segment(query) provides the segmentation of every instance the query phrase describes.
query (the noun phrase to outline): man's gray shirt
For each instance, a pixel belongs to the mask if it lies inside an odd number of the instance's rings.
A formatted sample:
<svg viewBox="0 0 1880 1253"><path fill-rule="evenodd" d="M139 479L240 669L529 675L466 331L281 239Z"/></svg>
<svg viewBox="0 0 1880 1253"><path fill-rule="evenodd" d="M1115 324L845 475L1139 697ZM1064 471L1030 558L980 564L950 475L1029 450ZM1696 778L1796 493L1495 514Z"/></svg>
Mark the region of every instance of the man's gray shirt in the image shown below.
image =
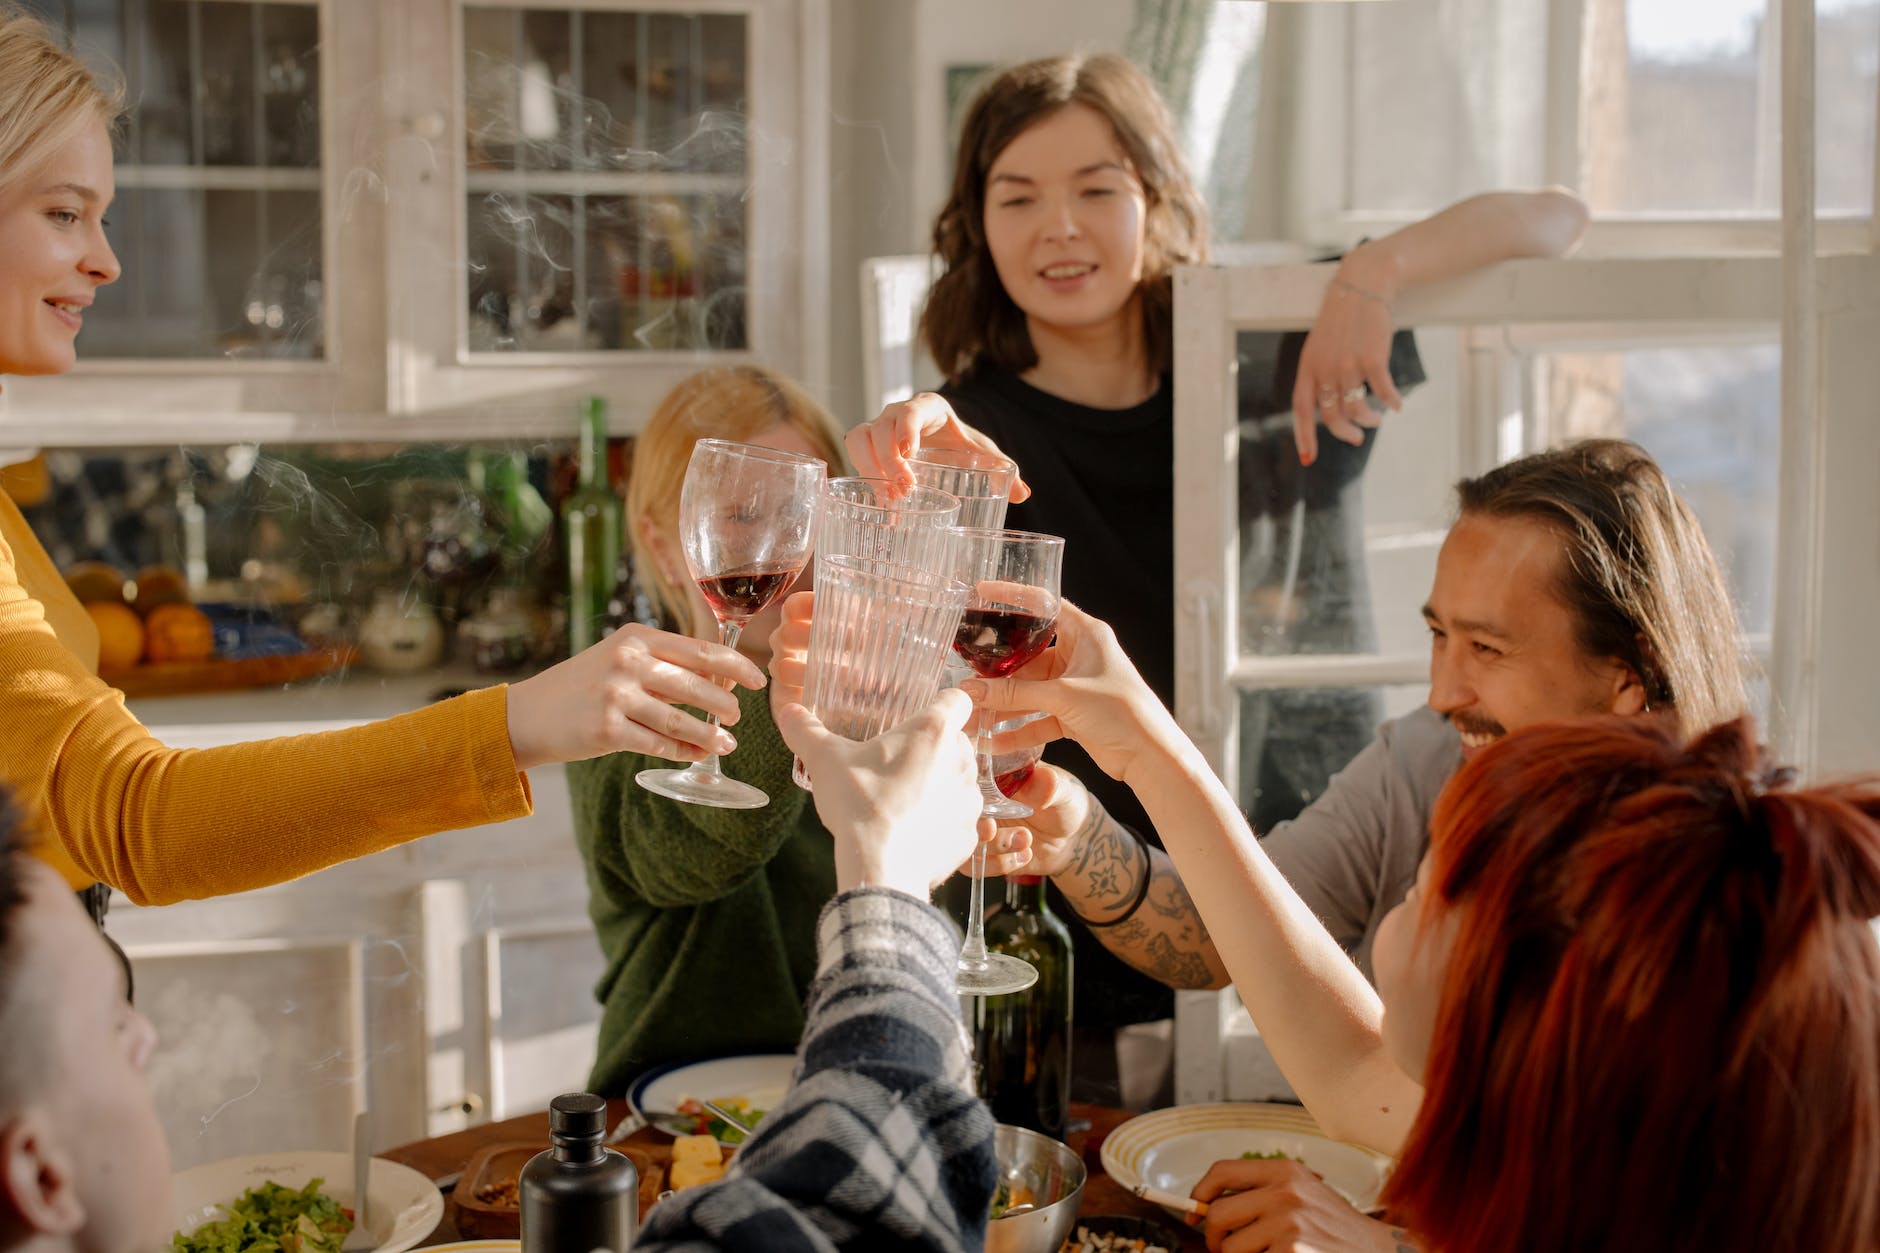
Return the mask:
<svg viewBox="0 0 1880 1253"><path fill-rule="evenodd" d="M1375 739L1329 782L1322 796L1296 818L1277 826L1261 840L1265 852L1369 979L1373 979L1372 947L1377 927L1387 912L1406 897L1428 844L1429 823L1435 799L1462 761L1459 734L1443 716L1426 706L1382 725Z"/></svg>

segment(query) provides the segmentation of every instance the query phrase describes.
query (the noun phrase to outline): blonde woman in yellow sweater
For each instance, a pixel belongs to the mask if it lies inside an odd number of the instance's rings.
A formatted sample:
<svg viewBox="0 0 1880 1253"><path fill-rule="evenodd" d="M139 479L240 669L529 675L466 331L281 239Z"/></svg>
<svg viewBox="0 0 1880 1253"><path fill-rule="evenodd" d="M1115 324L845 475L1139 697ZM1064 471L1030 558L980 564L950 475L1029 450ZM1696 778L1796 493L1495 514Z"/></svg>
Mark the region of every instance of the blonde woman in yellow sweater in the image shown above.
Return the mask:
<svg viewBox="0 0 1880 1253"><path fill-rule="evenodd" d="M478 691L385 721L346 730L203 750L173 750L154 740L96 674L98 632L9 498L0 492L0 772L54 839L49 854L75 888L104 881L143 905L229 893L276 883L438 831L523 816L531 807L526 768L626 750L686 761L732 749L731 736L674 707L681 702L736 722L740 704L716 679L758 689L766 682L759 668L731 648L639 627L628 627L570 660L517 684ZM52 375L72 369L84 307L120 273L102 221L114 191L110 130L119 105L37 22L0 0L0 304L0 374Z"/></svg>

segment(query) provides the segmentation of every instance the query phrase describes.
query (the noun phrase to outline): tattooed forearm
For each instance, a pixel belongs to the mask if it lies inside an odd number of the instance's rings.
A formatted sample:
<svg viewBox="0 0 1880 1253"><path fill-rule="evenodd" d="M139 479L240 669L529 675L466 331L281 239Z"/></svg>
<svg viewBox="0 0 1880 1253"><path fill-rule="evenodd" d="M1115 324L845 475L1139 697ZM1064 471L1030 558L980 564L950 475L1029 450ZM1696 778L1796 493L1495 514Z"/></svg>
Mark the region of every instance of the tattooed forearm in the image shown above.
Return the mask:
<svg viewBox="0 0 1880 1253"><path fill-rule="evenodd" d="M1093 803L1090 815L1077 833L1070 865L1054 879L1084 923L1097 924L1091 929L1108 949L1140 971L1174 988L1224 987L1228 979L1207 930L1168 855L1154 849Z"/></svg>
<svg viewBox="0 0 1880 1253"><path fill-rule="evenodd" d="M1100 805L1093 802L1090 815L1076 837L1076 851L1067 876L1061 876L1060 888L1078 902L1079 911L1089 920L1103 921L1106 913L1116 913L1134 901L1148 867L1145 847L1124 827L1110 818Z"/></svg>

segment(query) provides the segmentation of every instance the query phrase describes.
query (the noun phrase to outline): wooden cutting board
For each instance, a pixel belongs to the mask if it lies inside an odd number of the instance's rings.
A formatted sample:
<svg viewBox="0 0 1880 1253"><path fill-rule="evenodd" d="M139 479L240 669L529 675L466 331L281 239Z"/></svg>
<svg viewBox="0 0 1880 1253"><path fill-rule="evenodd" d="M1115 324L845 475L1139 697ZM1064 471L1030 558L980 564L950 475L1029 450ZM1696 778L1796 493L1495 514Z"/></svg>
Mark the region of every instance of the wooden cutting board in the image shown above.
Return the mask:
<svg viewBox="0 0 1880 1253"><path fill-rule="evenodd" d="M206 661L141 664L130 668L100 670L100 678L131 697L175 695L282 685L320 676L350 665L358 654L352 646L337 646L298 654L237 659L211 659Z"/></svg>

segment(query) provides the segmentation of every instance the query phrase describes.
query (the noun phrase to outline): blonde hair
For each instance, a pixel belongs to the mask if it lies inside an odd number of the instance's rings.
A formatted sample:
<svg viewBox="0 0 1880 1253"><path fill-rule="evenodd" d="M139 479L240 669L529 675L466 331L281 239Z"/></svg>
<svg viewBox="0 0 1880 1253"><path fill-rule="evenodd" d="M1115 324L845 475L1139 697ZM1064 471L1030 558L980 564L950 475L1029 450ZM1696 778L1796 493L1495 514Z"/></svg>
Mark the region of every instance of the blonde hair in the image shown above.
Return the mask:
<svg viewBox="0 0 1880 1253"><path fill-rule="evenodd" d="M699 439L753 440L781 422L797 429L829 466L832 475L843 473L842 433L833 417L787 377L759 365L708 368L684 379L667 394L634 444L626 495L626 539L637 575L665 622L683 629L689 613L685 590L667 579L641 536L641 520L646 519L666 534L677 535L682 482L694 446Z"/></svg>
<svg viewBox="0 0 1880 1253"><path fill-rule="evenodd" d="M121 87L102 85L75 55L61 46L42 21L11 4L0 2L0 192L40 169L58 149L73 140L87 123L97 121L111 127L121 110Z"/></svg>

